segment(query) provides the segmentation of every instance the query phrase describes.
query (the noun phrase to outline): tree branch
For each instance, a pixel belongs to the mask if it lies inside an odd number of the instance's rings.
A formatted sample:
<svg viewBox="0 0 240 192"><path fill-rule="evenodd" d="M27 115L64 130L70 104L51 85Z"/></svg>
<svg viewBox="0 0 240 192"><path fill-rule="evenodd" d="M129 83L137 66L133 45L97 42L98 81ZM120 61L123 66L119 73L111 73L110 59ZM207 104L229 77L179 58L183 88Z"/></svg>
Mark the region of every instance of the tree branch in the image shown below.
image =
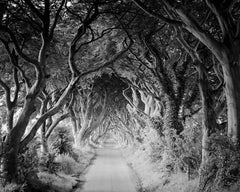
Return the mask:
<svg viewBox="0 0 240 192"><path fill-rule="evenodd" d="M185 24L184 28L187 30L203 43L206 46L210 49L213 54L217 57L219 61L221 61L226 58L224 58L223 52L225 52L224 49L223 45L213 38L205 31L202 30L202 29L194 19L182 9L178 8L177 7L176 12L184 23Z"/></svg>
<svg viewBox="0 0 240 192"><path fill-rule="evenodd" d="M112 58L104 64L98 67L97 67L94 69L84 72L81 75L80 73L80 77L82 77L94 72L98 71L98 70L102 69L111 65L116 61L122 57L130 48L132 46L133 42L131 39L130 42L128 46L117 54ZM124 41L125 43L126 38Z"/></svg>
<svg viewBox="0 0 240 192"><path fill-rule="evenodd" d="M52 39L55 27L56 27L59 16L64 4L65 4L66 0L62 0L60 5L58 9L57 10L54 20L54 21L50 29L50 35L49 33L50 39Z"/></svg>
<svg viewBox="0 0 240 192"><path fill-rule="evenodd" d="M151 17L153 17L157 19L167 23L169 24L178 25L182 25L182 22L175 20L170 19L158 14L151 11L139 0L132 0L137 6L138 7L148 15Z"/></svg>
<svg viewBox="0 0 240 192"><path fill-rule="evenodd" d="M0 31L6 32L8 35L9 33L9 35L11 39L12 40L17 52L23 59L31 64L35 67L37 66L37 67L39 66L39 62L36 60L31 58L22 52L22 49L21 49L15 36L12 31L8 28L0 24Z"/></svg>
<svg viewBox="0 0 240 192"><path fill-rule="evenodd" d="M13 71L14 79L15 88L14 93L14 97L12 102L14 106L17 104L18 96L20 88L20 86L18 76L18 72L16 68L14 67Z"/></svg>
<svg viewBox="0 0 240 192"><path fill-rule="evenodd" d="M44 16L43 15L35 6L31 1L32 0L25 0L26 3L33 12L43 21L44 20Z"/></svg>
<svg viewBox="0 0 240 192"><path fill-rule="evenodd" d="M6 50L7 50L8 55L10 59L11 63L14 67L18 69L18 70L21 74L23 79L24 79L26 85L26 89L28 90L30 86L30 80L26 77L25 73L21 67L19 66L18 61L18 57L15 53L14 48L11 52L8 42L1 38L0 39L4 45Z"/></svg>
<svg viewBox="0 0 240 192"><path fill-rule="evenodd" d="M51 125L48 129L46 134L46 138L48 139L56 126L63 120L69 117L70 117L69 113L65 114L64 114L57 118Z"/></svg>
<svg viewBox="0 0 240 192"><path fill-rule="evenodd" d="M12 108L11 107L11 94L10 89L6 83L0 79L0 86L3 88L6 95L6 104L8 109Z"/></svg>
<svg viewBox="0 0 240 192"><path fill-rule="evenodd" d="M32 127L30 133L21 141L20 145L23 147L25 146L33 139L37 132L39 128L46 119L56 114L60 109L64 103L70 92L74 86L77 80L78 82L79 78L73 78L66 89L64 91L60 98L58 100L54 107L53 107L50 109L40 117L37 121Z"/></svg>
<svg viewBox="0 0 240 192"><path fill-rule="evenodd" d="M223 39L225 39L227 34L228 35L229 35L228 32L229 32L228 29L227 22L226 22L224 17L222 13L221 12L220 7L213 2L209 0L206 0L206 3L211 10L215 15L217 19L223 35Z"/></svg>

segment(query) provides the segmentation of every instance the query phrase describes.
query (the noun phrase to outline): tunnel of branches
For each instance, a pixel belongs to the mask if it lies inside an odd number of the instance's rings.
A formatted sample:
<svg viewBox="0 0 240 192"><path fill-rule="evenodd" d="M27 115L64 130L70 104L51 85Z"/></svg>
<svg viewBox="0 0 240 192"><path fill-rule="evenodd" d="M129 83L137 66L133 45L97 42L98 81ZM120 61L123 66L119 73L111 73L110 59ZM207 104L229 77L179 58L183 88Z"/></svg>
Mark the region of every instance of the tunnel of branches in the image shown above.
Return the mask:
<svg viewBox="0 0 240 192"><path fill-rule="evenodd" d="M70 136L70 145L82 149L87 146L101 146L105 140L111 138L121 146L144 150L154 161L167 162L165 166L169 173L182 172L188 174L189 180L198 178L198 190L208 192L230 187L239 184L240 170L239 164L240 114L240 8L239 1L231 0L225 1L201 0L197 1L173 0L150 1L132 0L92 0L88 1L82 0L69 1L65 0L2 0L0 5L0 140L1 178L7 182L19 182L20 157L27 153L34 144L38 143L39 149L43 154L49 154L52 149L54 138L66 134Z"/></svg>

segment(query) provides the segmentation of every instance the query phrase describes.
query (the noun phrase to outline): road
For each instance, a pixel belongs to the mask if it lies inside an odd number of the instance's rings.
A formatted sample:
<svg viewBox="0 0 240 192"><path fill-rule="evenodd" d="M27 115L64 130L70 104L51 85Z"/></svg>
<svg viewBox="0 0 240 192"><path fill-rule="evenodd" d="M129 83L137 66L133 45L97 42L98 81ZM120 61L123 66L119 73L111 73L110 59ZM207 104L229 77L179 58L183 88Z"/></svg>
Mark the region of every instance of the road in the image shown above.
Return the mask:
<svg viewBox="0 0 240 192"><path fill-rule="evenodd" d="M136 187L136 183L134 178L131 172L131 169L129 168L121 154L121 150L114 148L114 144L109 142L105 144L104 148L96 149L97 156L93 163L89 168L85 176L85 182L81 188L78 192L137 192Z"/></svg>

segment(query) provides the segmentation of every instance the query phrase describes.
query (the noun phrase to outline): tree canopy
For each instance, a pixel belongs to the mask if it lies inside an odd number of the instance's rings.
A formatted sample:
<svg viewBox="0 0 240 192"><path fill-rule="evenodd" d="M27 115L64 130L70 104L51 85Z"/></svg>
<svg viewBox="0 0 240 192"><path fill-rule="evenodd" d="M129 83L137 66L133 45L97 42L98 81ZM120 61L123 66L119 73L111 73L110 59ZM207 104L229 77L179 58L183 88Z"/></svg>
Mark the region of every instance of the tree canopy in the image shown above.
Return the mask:
<svg viewBox="0 0 240 192"><path fill-rule="evenodd" d="M199 174L198 190L204 192L216 191L220 187L229 187L240 181L240 167L235 163L239 160L240 120L240 53L240 2L236 0L201 0L197 1L173 0L148 1L134 0L93 0L89 1L81 0L10 0L0 2L0 114L1 148L0 155L5 182L19 182L18 168L19 164L18 158L36 138L40 138L42 153L46 155L50 153L51 136L60 124L70 122L68 129L72 135L72 146L83 148L87 145L98 145L109 136L119 140L119 144L136 147L150 145L154 151L153 146L158 145L159 153L164 154L173 161L173 166L185 170L184 162ZM220 154L222 158L217 159L212 150ZM227 165L225 158L230 155L232 156ZM156 130L158 140L151 135ZM189 132L189 124L193 125ZM148 144L150 139L154 144Z"/></svg>

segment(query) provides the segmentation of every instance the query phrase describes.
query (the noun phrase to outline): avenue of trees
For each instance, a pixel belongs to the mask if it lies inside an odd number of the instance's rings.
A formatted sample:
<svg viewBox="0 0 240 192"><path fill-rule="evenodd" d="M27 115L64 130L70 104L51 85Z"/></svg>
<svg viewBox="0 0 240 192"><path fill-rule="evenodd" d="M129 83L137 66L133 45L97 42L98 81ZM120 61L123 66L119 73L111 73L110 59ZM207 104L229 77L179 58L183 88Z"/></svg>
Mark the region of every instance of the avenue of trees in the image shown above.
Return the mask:
<svg viewBox="0 0 240 192"><path fill-rule="evenodd" d="M87 146L101 145L105 137L113 136L122 145L130 146L139 150L149 145L151 158L160 160L159 167L165 166L169 173L183 172L189 175L189 180L198 178L197 192L211 192L229 190L234 186L239 186L240 172L240 24L240 2L236 0L196 0L192 1L180 0L162 0L156 1L124 0L4 0L0 2L0 152L1 178L3 185L10 183L22 183L19 172L20 166L20 156L30 151L30 147L37 140L40 144L41 155L35 154L39 159L48 157L52 153L53 137L59 130L59 123L70 122L65 129L71 136L71 147L82 149ZM151 130L156 133L155 140L151 134Z"/></svg>

